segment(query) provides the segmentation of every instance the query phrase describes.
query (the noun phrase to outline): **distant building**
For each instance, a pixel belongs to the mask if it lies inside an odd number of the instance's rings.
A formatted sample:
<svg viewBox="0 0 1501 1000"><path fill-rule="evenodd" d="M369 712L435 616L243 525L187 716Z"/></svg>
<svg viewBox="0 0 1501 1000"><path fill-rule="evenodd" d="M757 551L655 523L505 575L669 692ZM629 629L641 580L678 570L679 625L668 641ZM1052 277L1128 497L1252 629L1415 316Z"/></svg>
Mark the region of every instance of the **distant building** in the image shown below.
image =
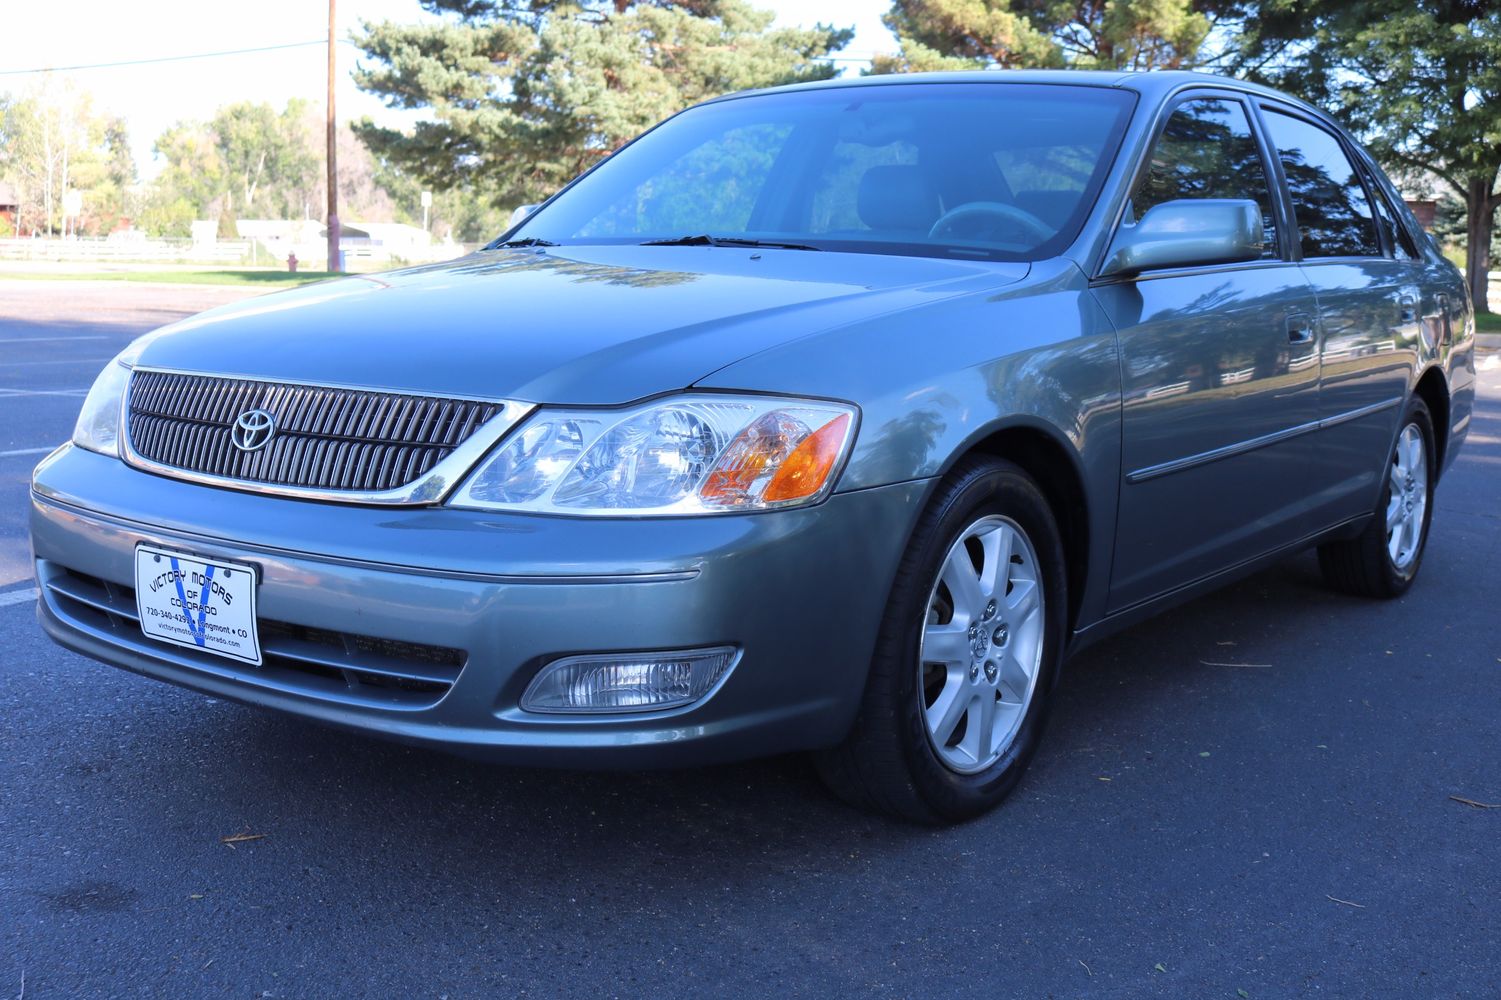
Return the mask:
<svg viewBox="0 0 1501 1000"><path fill-rule="evenodd" d="M270 219L237 219L235 225L238 236L243 239L257 240L271 247L287 246L292 247L304 244L310 244L326 238L323 224L315 220L301 219L284 220Z"/></svg>
<svg viewBox="0 0 1501 1000"><path fill-rule="evenodd" d="M16 233L20 212L19 197L13 186L0 182L0 219L7 223L6 229Z"/></svg>
<svg viewBox="0 0 1501 1000"><path fill-rule="evenodd" d="M1436 215L1436 201L1428 199L1404 199L1407 206L1413 213L1425 230L1432 231Z"/></svg>
<svg viewBox="0 0 1501 1000"><path fill-rule="evenodd" d="M432 243L430 233L418 227L405 224L352 221L341 224L341 246L349 253L377 258L425 259Z"/></svg>
<svg viewBox="0 0 1501 1000"><path fill-rule="evenodd" d="M420 263L453 258L465 252L463 246L449 242L435 244L430 233L418 227L403 224L352 220L341 224L340 248L346 267L352 270L382 269L404 263ZM283 260L293 252L303 262L323 260L327 249L327 229L320 220L239 219L234 222L238 236L269 253L273 260Z"/></svg>

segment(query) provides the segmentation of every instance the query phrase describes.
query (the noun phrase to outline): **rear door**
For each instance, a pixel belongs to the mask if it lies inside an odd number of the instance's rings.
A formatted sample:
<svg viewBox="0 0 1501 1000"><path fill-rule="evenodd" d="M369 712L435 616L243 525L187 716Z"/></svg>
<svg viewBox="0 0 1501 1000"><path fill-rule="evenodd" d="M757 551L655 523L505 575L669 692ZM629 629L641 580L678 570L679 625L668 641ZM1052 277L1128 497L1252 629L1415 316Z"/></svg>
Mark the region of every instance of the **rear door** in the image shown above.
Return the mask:
<svg viewBox="0 0 1501 1000"><path fill-rule="evenodd" d="M1390 446L1418 354L1422 307L1417 256L1365 168L1337 133L1309 114L1267 101L1260 111L1290 197L1303 269L1317 297L1321 345L1320 430L1316 436L1311 488L1321 497L1313 516L1313 528L1323 527L1373 510Z"/></svg>
<svg viewBox="0 0 1501 1000"><path fill-rule="evenodd" d="M1184 198L1246 198L1261 205L1266 235L1264 258L1252 262L1143 272L1128 279L1097 279L1093 290L1118 330L1123 372L1123 477L1109 609L1119 610L1204 577L1294 540L1305 532L1319 375L1315 323L1317 304L1285 238L1280 202L1273 197L1269 154L1252 129L1253 109L1239 94L1196 90L1180 97L1166 115L1148 159L1141 165L1121 225L1130 225L1155 203Z"/></svg>

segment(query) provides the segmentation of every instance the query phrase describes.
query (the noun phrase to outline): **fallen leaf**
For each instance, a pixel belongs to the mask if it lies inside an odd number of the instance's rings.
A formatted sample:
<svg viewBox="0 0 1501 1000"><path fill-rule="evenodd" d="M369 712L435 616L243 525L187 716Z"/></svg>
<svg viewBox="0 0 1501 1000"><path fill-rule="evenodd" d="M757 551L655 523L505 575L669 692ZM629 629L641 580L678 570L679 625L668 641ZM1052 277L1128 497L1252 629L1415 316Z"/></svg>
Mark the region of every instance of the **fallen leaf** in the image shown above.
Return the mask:
<svg viewBox="0 0 1501 1000"><path fill-rule="evenodd" d="M243 832L237 834L221 837L221 842L232 849L237 844L266 838L268 835L263 833L255 834L247 832Z"/></svg>
<svg viewBox="0 0 1501 1000"><path fill-rule="evenodd" d="M1203 758L1207 758L1211 756L1211 753L1207 751L1199 752L1199 757Z"/></svg>
<svg viewBox="0 0 1501 1000"><path fill-rule="evenodd" d="M1484 809L1496 809L1501 808L1501 803L1484 803L1471 799L1453 795L1449 795L1449 799L1475 808Z"/></svg>
<svg viewBox="0 0 1501 1000"><path fill-rule="evenodd" d="M1357 908L1365 908L1364 904L1361 904L1346 900L1337 898L1330 895L1326 894L1326 898L1339 904L1345 905Z"/></svg>
<svg viewBox="0 0 1501 1000"><path fill-rule="evenodd" d="M1159 962L1153 967L1158 971L1164 973L1168 972L1163 964Z"/></svg>
<svg viewBox="0 0 1501 1000"><path fill-rule="evenodd" d="M1238 997L1242 998L1242 1000L1249 1000L1249 994L1243 989L1237 989L1236 992Z"/></svg>

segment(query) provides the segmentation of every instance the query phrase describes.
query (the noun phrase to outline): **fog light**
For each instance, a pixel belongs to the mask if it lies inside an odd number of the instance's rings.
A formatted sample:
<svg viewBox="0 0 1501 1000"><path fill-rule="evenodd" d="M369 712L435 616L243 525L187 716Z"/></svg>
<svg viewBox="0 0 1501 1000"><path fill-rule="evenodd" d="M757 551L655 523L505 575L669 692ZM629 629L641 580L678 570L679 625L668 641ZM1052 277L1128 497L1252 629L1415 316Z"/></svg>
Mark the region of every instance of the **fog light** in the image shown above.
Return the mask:
<svg viewBox="0 0 1501 1000"><path fill-rule="evenodd" d="M738 656L735 647L718 647L705 649L651 653L574 656L555 661L540 671L521 699L521 709L534 712L574 713L628 712L662 710L691 704L708 694L727 674Z"/></svg>

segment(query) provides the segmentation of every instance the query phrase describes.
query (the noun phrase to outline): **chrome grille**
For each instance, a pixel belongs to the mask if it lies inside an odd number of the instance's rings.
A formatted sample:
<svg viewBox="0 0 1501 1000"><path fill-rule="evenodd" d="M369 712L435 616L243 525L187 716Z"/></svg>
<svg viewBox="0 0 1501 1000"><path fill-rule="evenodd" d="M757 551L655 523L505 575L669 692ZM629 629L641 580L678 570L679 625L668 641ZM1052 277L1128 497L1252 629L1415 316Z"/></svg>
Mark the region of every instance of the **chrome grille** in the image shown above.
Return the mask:
<svg viewBox="0 0 1501 1000"><path fill-rule="evenodd" d="M417 481L506 408L504 403L140 370L132 374L126 426L132 452L157 465L218 478L295 488L373 493L397 489ZM252 409L263 409L275 418L275 433L266 447L246 453L232 444L232 428L238 416Z"/></svg>

